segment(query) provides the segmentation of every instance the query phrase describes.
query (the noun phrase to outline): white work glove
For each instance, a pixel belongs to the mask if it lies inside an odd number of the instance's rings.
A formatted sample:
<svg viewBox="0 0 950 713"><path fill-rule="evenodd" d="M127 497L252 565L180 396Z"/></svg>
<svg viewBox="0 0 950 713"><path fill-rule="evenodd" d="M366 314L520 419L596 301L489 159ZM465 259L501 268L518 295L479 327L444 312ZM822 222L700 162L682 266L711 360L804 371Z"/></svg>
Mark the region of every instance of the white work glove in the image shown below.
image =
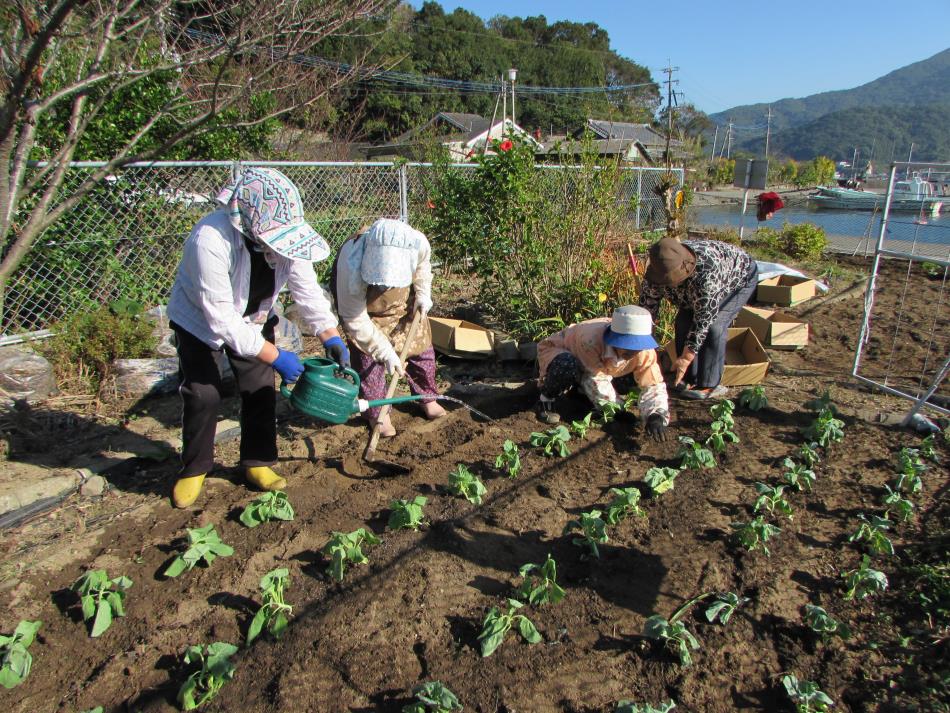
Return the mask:
<svg viewBox="0 0 950 713"><path fill-rule="evenodd" d="M430 297L416 294L415 301L415 309L420 312L423 318L425 318L433 306L433 303Z"/></svg>
<svg viewBox="0 0 950 713"><path fill-rule="evenodd" d="M405 373L399 358L393 349L389 349L382 357L380 361L385 367L388 375L392 375L395 371L402 377Z"/></svg>

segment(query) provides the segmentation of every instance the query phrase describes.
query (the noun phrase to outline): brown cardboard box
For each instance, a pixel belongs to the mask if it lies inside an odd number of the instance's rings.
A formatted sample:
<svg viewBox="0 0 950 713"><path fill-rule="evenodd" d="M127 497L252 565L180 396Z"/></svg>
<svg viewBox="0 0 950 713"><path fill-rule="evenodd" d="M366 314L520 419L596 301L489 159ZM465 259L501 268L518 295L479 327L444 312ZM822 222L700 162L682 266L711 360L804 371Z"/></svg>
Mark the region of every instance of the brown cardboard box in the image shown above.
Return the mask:
<svg viewBox="0 0 950 713"><path fill-rule="evenodd" d="M766 352L752 330L748 328L730 328L728 332L726 354L726 363L721 381L722 386L741 386L757 384L764 380L771 362ZM676 358L675 342L671 340L663 348L670 367Z"/></svg>
<svg viewBox="0 0 950 713"><path fill-rule="evenodd" d="M766 279L759 282L755 299L759 302L790 306L804 301L816 296L816 284L813 279L797 277L786 275L782 275Z"/></svg>
<svg viewBox="0 0 950 713"><path fill-rule="evenodd" d="M437 351L450 356L464 358L488 358L494 355L494 334L489 330L479 325L464 320L435 317L428 317L432 335L433 345Z"/></svg>
<svg viewBox="0 0 950 713"><path fill-rule="evenodd" d="M798 349L807 345L809 337L809 325L795 317L784 312L766 309L744 306L734 321L733 326L737 328L750 328L762 344L769 348L788 350Z"/></svg>

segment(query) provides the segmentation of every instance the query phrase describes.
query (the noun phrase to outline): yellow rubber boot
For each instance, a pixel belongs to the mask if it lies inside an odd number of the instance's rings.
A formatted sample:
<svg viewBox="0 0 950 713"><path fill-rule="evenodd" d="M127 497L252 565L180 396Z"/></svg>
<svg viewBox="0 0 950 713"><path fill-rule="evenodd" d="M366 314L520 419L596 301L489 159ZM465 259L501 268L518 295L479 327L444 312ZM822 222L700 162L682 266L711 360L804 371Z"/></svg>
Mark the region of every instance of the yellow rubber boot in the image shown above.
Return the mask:
<svg viewBox="0 0 950 713"><path fill-rule="evenodd" d="M186 508L193 504L196 500L200 493L206 474L197 475L178 479L173 487L172 496L172 502L175 508Z"/></svg>
<svg viewBox="0 0 950 713"><path fill-rule="evenodd" d="M272 491L285 490L287 485L286 480L282 477L278 475L269 467L263 466L259 467L247 467L247 479L251 484L264 491Z"/></svg>

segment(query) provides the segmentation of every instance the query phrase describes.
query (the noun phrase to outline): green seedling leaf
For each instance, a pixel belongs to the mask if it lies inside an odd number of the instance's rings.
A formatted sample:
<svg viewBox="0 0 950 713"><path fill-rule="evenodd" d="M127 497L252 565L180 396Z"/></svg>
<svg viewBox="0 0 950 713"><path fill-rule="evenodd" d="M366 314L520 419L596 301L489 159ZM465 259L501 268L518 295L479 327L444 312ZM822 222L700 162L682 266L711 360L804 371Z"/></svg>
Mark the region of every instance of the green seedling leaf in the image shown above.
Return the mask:
<svg viewBox="0 0 950 713"><path fill-rule="evenodd" d="M32 656L28 650L35 639L36 634L43 622L39 621L20 620L12 635L0 635L0 685L8 689L18 686L28 677L32 666Z"/></svg>
<svg viewBox="0 0 950 713"><path fill-rule="evenodd" d="M452 493L463 497L470 502L477 505L481 505L484 495L488 492L481 480L470 471L466 466L459 464L454 472L449 474L449 489Z"/></svg>
<svg viewBox="0 0 950 713"><path fill-rule="evenodd" d="M872 516L869 520L862 512L857 518L862 521L857 531L849 537L849 542L865 542L872 553L894 555L894 549L893 544L886 534L892 523L885 517Z"/></svg>
<svg viewBox="0 0 950 713"><path fill-rule="evenodd" d="M580 439L586 438L587 433L592 426L593 413L591 412L586 415L582 420L571 422L571 432Z"/></svg>
<svg viewBox="0 0 950 713"><path fill-rule="evenodd" d="M667 467L651 467L646 473L644 477L644 482L650 487L653 494L657 496L674 488L676 477L684 470Z"/></svg>
<svg viewBox="0 0 950 713"><path fill-rule="evenodd" d="M621 521L632 515L638 516L642 516L643 512L639 505L641 494L638 488L632 487L626 488L611 488L609 492L614 496L607 508L605 515L606 522L611 525L616 525Z"/></svg>
<svg viewBox="0 0 950 713"><path fill-rule="evenodd" d="M359 528L350 533L333 532L330 539L320 551L325 556L329 558L331 563L326 572L337 581L342 581L347 565L365 564L368 560L362 551L363 544L370 546L380 544L382 540L364 528Z"/></svg>
<svg viewBox="0 0 950 713"><path fill-rule="evenodd" d="M240 517L241 523L250 528L254 528L266 522L276 520L293 521L295 513L284 491L270 491L263 494L246 506Z"/></svg>
<svg viewBox="0 0 950 713"><path fill-rule="evenodd" d="M797 452L798 459L802 461L806 467L812 469L821 462L821 456L818 450L819 446L816 442L801 444Z"/></svg>
<svg viewBox="0 0 950 713"><path fill-rule="evenodd" d="M887 494L882 501L887 507L885 518L892 511L896 512L902 522L906 522L912 519L914 515L914 504L909 500L902 497L902 493L891 489L888 485L884 485Z"/></svg>
<svg viewBox="0 0 950 713"><path fill-rule="evenodd" d="M728 443L739 443L739 437L731 430L731 426L724 421L720 420L716 420L711 423L711 434L704 443L715 453L724 453Z"/></svg>
<svg viewBox="0 0 950 713"><path fill-rule="evenodd" d="M618 702L615 713L668 713L673 710L676 706L672 699L667 703L662 703L656 706L649 704L636 704L627 700L622 700Z"/></svg>
<svg viewBox="0 0 950 713"><path fill-rule="evenodd" d="M691 650L699 650L699 642L692 633L688 631L681 621L670 621L659 615L654 615L646 620L642 636L656 640L662 641L667 649L679 657L681 665L688 666L692 664Z"/></svg>
<svg viewBox="0 0 950 713"><path fill-rule="evenodd" d="M847 627L834 618L822 607L809 604L804 605L804 620L809 627L824 638L827 638L833 635L837 635L843 638L847 638L849 634Z"/></svg>
<svg viewBox="0 0 950 713"><path fill-rule="evenodd" d="M536 432L530 433L529 442L532 447L541 448L545 456L552 456L565 457L571 453L567 445L570 440L570 433L567 427L562 424L543 433Z"/></svg>
<svg viewBox="0 0 950 713"><path fill-rule="evenodd" d="M519 569L519 575L525 579L517 593L521 597L527 600L530 605L537 606L548 604L555 604L561 601L566 595L565 590L556 583L556 562L548 553L546 561L542 564L527 563Z"/></svg>
<svg viewBox="0 0 950 713"><path fill-rule="evenodd" d="M597 402L600 414L596 421L597 425L604 426L613 421L617 416L621 412L625 409L625 404L619 404L613 401L603 400Z"/></svg>
<svg viewBox="0 0 950 713"><path fill-rule="evenodd" d="M787 457L781 462L785 470L783 476L783 480L788 486L800 491L811 491L817 479L815 473L808 466L796 463L792 458Z"/></svg>
<svg viewBox="0 0 950 713"><path fill-rule="evenodd" d="M227 557L233 555L233 548L223 543L215 529L214 523L201 528L189 529L188 533L189 547L185 552L174 559L164 573L168 577L176 577L186 571L193 569L198 563L204 561L209 567L217 557Z"/></svg>
<svg viewBox="0 0 950 713"><path fill-rule="evenodd" d="M199 666L198 670L193 671L179 689L178 700L184 710L193 710L215 697L227 681L233 678L235 667L230 658L238 651L238 647L225 642L215 642L202 649L202 646L189 646L183 657L185 663L192 666Z"/></svg>
<svg viewBox="0 0 950 713"><path fill-rule="evenodd" d="M454 693L437 680L419 685L413 690L413 694L416 698L417 702L403 707L402 713L453 713L463 710L463 707Z"/></svg>
<svg viewBox="0 0 950 713"><path fill-rule="evenodd" d="M595 509L586 513L582 513L579 519L568 521L561 535L566 535L576 530L581 530L582 537L571 539L574 545L588 547L592 556L599 559L599 551L598 544L608 543L608 536L606 530L607 524L603 518L601 511Z"/></svg>
<svg viewBox="0 0 950 713"><path fill-rule="evenodd" d="M427 502L427 498L421 495L415 497L412 501L402 500L393 500L390 504L391 511L388 522L388 526L391 530L406 529L418 530L421 525L425 524L423 517L423 509Z"/></svg>
<svg viewBox="0 0 950 713"><path fill-rule="evenodd" d="M819 689L816 683L809 681L799 681L795 676L790 674L783 677L782 682L789 697L795 703L797 713L824 713L828 710L828 706L834 706L833 700Z"/></svg>
<svg viewBox="0 0 950 713"><path fill-rule="evenodd" d="M680 445L675 457L681 458L681 470L688 469L692 470L713 468L717 465L712 451L695 442L692 438L685 436L681 436L678 438Z"/></svg>
<svg viewBox="0 0 950 713"><path fill-rule="evenodd" d="M924 438L919 449L919 452L922 457L936 464L940 464L940 458L936 449L936 438L934 434L931 434L925 438Z"/></svg>
<svg viewBox="0 0 950 713"><path fill-rule="evenodd" d="M804 405L806 409L816 414L820 414L824 412L830 412L831 415L837 415L837 409L832 402L830 393L830 389L826 389L822 395L814 399L807 401Z"/></svg>
<svg viewBox="0 0 950 713"><path fill-rule="evenodd" d="M785 486L781 485L775 486L770 486L760 482L756 482L755 487L759 496L755 502L753 509L757 513L764 509L771 515L777 511L792 519L793 511L789 503L784 497Z"/></svg>
<svg viewBox="0 0 950 713"><path fill-rule="evenodd" d="M509 478L516 478L521 470L522 466L518 445L509 439L504 442L502 453L496 457L495 464L495 469L504 470Z"/></svg>
<svg viewBox="0 0 950 713"><path fill-rule="evenodd" d="M883 572L870 568L870 559L868 555L863 556L861 567L842 574L846 587L845 599L863 599L871 595L884 592L888 587L888 579Z"/></svg>
<svg viewBox="0 0 950 713"><path fill-rule="evenodd" d="M106 631L111 625L115 617L125 616L124 603L125 592L132 586L132 579L122 576L111 580L105 570L91 570L80 577L71 585L71 589L79 595L81 608L84 621L92 621L90 636L96 638Z"/></svg>
<svg viewBox="0 0 950 713"><path fill-rule="evenodd" d="M527 617L516 612L524 606L520 601L508 598L507 603L507 609L504 614L496 607L492 607L484 621L482 630L478 637L482 657L490 656L503 642L506 634L516 622L523 639L530 644L540 643L543 639L534 625Z"/></svg>
<svg viewBox="0 0 950 713"><path fill-rule="evenodd" d="M804 431L804 436L810 441L814 441L823 448L828 448L832 443L844 440L844 422L834 417L834 412L830 409L823 409L815 419Z"/></svg>
<svg viewBox="0 0 950 713"><path fill-rule="evenodd" d="M756 412L768 406L768 401L765 395L765 389L761 384L753 387L747 388L742 391L739 396L739 405L744 408Z"/></svg>
<svg viewBox="0 0 950 713"><path fill-rule="evenodd" d="M284 592L289 586L289 570L285 568L277 568L264 575L260 581L260 587L262 594L262 605L253 618L250 625L246 641L246 646L250 646L263 630L269 631L274 638L279 638L288 625L289 618L292 613L292 607L284 601Z"/></svg>
<svg viewBox="0 0 950 713"><path fill-rule="evenodd" d="M767 557L771 554L765 543L780 534L781 529L767 522L760 516L749 522L734 522L730 524L739 543L749 551L762 550Z"/></svg>
<svg viewBox="0 0 950 713"><path fill-rule="evenodd" d="M745 597L739 597L737 594L730 592L716 594L716 599L705 611L706 619L711 623L718 619L721 624L726 625L737 608L750 601Z"/></svg>

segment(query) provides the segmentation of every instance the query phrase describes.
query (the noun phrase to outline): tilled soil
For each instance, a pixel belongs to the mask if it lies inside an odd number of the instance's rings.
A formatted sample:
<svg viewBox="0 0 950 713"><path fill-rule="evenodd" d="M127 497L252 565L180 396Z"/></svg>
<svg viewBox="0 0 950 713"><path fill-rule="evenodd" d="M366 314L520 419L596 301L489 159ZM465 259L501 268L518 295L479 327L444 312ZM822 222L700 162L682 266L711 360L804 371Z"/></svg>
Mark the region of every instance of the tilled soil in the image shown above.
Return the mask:
<svg viewBox="0 0 950 713"><path fill-rule="evenodd" d="M920 444L918 435L866 423L854 413L896 403L856 388L848 379L861 302L849 299L812 310L813 344L800 353L778 353L766 388L772 407L755 413L738 410L735 429L740 439L712 470L683 472L673 490L653 499L641 478L650 466L673 466L676 444L647 441L635 419L626 416L569 444L572 452L564 459L544 457L528 447L529 434L541 428L531 415L535 391L492 386L491 367L470 365L485 383L473 402L497 420L489 424L456 407L438 421L426 422L410 407L395 414L398 437L380 445L381 455L413 467L412 474L395 478L347 475L338 465L342 455L363 450L366 432L358 422L330 428L296 417L282 424L280 472L287 474L296 520L246 529L236 518L252 497L235 469L221 468L193 510L173 511L161 496L175 464L152 465L116 478L114 491L97 506L111 516L84 513L97 526L60 537L56 553L37 548L34 561L5 562L22 571L8 580L4 633L24 618L43 619L29 679L3 696L14 711L173 710L178 687L187 674L180 655L191 644L227 641L241 645L260 600L259 579L277 566L290 568L293 620L281 640L264 636L236 656L237 674L205 709L252 711L401 711L417 683L439 679L455 692L469 712L611 711L620 699L657 703L671 699L684 711L792 711L780 680L787 672L819 683L843 711L911 710L918 694L904 686L905 663L887 644L915 613L894 610L899 592L860 602L843 601L840 574L859 565L863 549L847 541L863 513L882 513L883 484L893 481L896 450ZM846 440L827 452L813 493L790 494L794 516L771 518L783 531L770 545L771 555L744 552L731 538L730 522L750 519L756 481L778 482L781 461L803 441L799 431L812 417L801 404L828 385L846 414ZM481 658L476 640L485 614L513 593L521 564L542 562L551 553L567 595L560 604L524 609L544 638L530 647L513 631L492 657ZM670 616L686 599L722 590L750 598L726 625L708 623L699 604L684 620L702 644L689 668L640 633L649 615ZM128 614L98 639L89 639L68 586L89 567L134 579L126 601ZM597 560L561 532L567 522L610 502L610 487L640 487L644 514L613 526ZM212 522L235 555L170 580L160 575L182 544L186 529ZM382 537L382 545L366 548L369 564L349 568L342 584L329 579L320 550L333 531L350 531L366 526ZM921 530L946 503L946 471L937 466L928 471L915 522L895 526L897 554L922 539ZM821 641L802 623L802 606L818 603L853 629L851 639ZM423 530L390 532L385 527L392 498L428 497ZM446 492L447 474L462 462L482 477L489 491L481 507ZM711 419L706 404L674 401L673 434L705 438ZM524 468L518 479L507 479L492 467L506 437L522 445ZM585 414L584 402L569 398L561 405L568 420ZM911 296L921 308L940 286L929 283ZM218 449L221 464L237 461L234 443ZM874 565L891 575L898 559L877 556Z"/></svg>

